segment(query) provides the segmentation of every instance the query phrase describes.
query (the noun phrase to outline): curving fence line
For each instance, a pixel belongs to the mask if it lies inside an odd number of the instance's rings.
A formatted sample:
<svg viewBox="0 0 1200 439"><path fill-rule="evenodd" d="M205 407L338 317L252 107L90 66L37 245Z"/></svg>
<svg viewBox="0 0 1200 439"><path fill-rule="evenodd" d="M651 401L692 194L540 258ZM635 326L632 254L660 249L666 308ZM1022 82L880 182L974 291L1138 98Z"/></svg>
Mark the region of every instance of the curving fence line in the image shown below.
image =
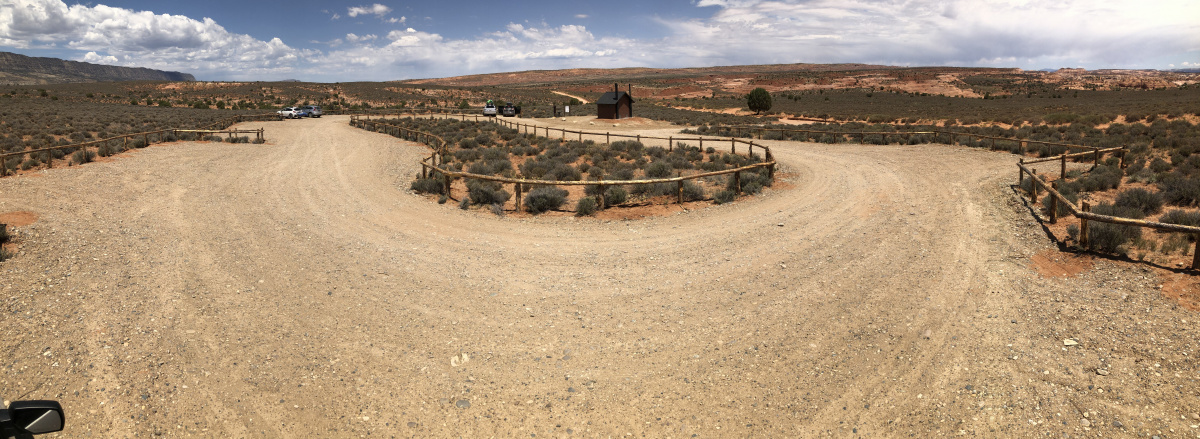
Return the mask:
<svg viewBox="0 0 1200 439"><path fill-rule="evenodd" d="M444 179L445 196L452 199L451 181L456 178L483 180L514 185L516 208L520 209L522 186L553 185L578 186L599 186L599 204L604 205L605 186L615 186L645 184L676 183L677 203L683 204L683 185L685 181L715 176L733 174L735 192L741 193L741 172L767 169L769 177L773 178L776 163L768 147L747 140L732 138L719 142L729 142L735 154L738 144L744 144L748 155L752 155L755 147L765 151L765 161L732 169L665 178L630 180L587 180L559 181L501 177L449 170L442 167L448 144L440 136L387 123L387 119L372 119L368 116L362 117L351 115L351 125L357 127L413 140L431 147L433 154L421 161L423 179L440 174ZM638 139L653 139L673 141L704 141L699 137L660 137L625 135L553 129L561 132L563 139L569 133L573 134ZM511 127L523 127L526 131L542 127L521 124L497 118L486 118ZM458 115L465 119L469 115ZM717 139L708 138L710 142Z"/></svg>
<svg viewBox="0 0 1200 439"><path fill-rule="evenodd" d="M1200 227L1196 227L1096 214L1090 212L1090 206L1086 201L1077 206L1057 191L1057 181L1048 183L1038 177L1036 169L1026 166L1033 163L1055 161L1060 161L1060 180L1065 174L1065 162L1069 158L1094 155L1098 158L1103 154L1121 152L1123 161L1124 148L1110 148L1092 152L1065 154L1055 157L1016 163L1019 170L1018 188L1023 187L1024 179L1027 173L1031 181L1029 194L1033 203L1037 203L1040 189L1048 195L1055 198L1057 202L1051 203L1049 215L1051 224L1056 223L1059 215L1058 208L1060 204L1066 207L1068 213L1080 220L1079 244L1086 247L1089 241L1088 222L1093 221L1154 229L1160 231L1190 234L1197 238L1193 251L1192 270L1200 269Z"/></svg>
<svg viewBox="0 0 1200 439"><path fill-rule="evenodd" d="M274 114L259 114L255 115L240 115L212 124L206 129L169 129L154 131L128 134L81 143L57 146L0 154L0 176L8 176L8 167L3 165L10 157L24 157L37 158L45 164L47 168L53 168L53 151L60 150L85 150L92 147L98 148L120 140L123 149L127 149L131 139L134 141L141 140L146 147L153 143L160 143L166 140L168 134L176 136L181 133L227 134L230 138L235 134L255 134L257 139L263 139L263 129L251 130L229 130L216 128L223 126L229 126L246 121L265 120L281 120L281 116ZM64 157L63 160L70 160Z"/></svg>

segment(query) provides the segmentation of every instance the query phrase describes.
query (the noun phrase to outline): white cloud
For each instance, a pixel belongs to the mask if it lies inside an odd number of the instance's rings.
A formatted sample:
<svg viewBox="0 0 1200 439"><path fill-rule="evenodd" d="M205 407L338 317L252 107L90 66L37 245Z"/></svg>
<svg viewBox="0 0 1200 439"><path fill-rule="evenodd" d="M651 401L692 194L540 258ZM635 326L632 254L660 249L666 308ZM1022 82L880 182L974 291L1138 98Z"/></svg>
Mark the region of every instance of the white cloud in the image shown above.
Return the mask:
<svg viewBox="0 0 1200 439"><path fill-rule="evenodd" d="M93 51L85 54L82 61L91 63L104 64L117 64L119 60L114 56L102 56Z"/></svg>
<svg viewBox="0 0 1200 439"><path fill-rule="evenodd" d="M1023 0L906 0L902 2L869 0L697 0L693 5L711 16L692 19L656 18L665 36L655 39L599 35L581 25L511 24L474 37L447 39L435 31L436 22L421 22L422 32L410 27L377 34L349 34L329 41L325 51L292 48L276 38L266 41L230 32L214 21L102 6L67 5L60 0L0 0L0 46L24 48L52 46L80 50L82 59L111 64L152 67L231 79L385 80L536 69L631 66L672 67L805 62L820 63L850 62L907 65L1011 66L1037 68L1082 65L1091 68L1158 67L1192 58L1200 44L1200 1L1160 0L1152 8L1121 0L1060 0L1052 3ZM393 9L379 3L346 9L347 17L374 16L389 24L407 24L406 17L389 17Z"/></svg>
<svg viewBox="0 0 1200 439"><path fill-rule="evenodd" d="M576 14L574 17L578 19L585 19L589 17L589 15L587 14Z"/></svg>
<svg viewBox="0 0 1200 439"><path fill-rule="evenodd" d="M810 62L857 62L885 64L1015 66L1019 59L1042 65L1071 65L1082 62L1094 68L1140 65L1200 46L1200 25L1194 18L1200 15L1200 3L1188 0L1163 0L1151 6L1120 0L1061 0L1049 3L1018 0L909 0L902 2L882 2L867 0L700 0L695 6L717 8L711 19L659 20L672 34L660 43L666 53L682 54L673 61L693 65Z"/></svg>
<svg viewBox="0 0 1200 439"><path fill-rule="evenodd" d="M197 20L185 17L97 5L93 7L78 5L68 6L60 0L8 0L0 6L0 44L17 47L45 44L61 45L88 53L82 56L83 60L122 65L184 71L197 74L237 72L250 77L290 72L297 61L315 53L289 47L277 38L267 41L258 40L247 35L231 33L210 19Z"/></svg>
<svg viewBox="0 0 1200 439"><path fill-rule="evenodd" d="M350 17L356 17L359 15L375 15L381 18L392 11L390 7L377 3L370 6L349 7L347 14Z"/></svg>
<svg viewBox="0 0 1200 439"><path fill-rule="evenodd" d="M331 17L331 20L337 20L341 18L341 17L338 13L334 13Z"/></svg>

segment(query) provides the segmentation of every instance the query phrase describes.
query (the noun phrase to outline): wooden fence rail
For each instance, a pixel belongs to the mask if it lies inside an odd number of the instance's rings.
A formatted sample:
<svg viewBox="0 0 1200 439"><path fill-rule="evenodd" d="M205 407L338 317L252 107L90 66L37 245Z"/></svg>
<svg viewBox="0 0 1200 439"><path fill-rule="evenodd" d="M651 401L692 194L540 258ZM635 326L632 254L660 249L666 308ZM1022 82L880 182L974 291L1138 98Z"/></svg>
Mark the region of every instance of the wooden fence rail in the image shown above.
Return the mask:
<svg viewBox="0 0 1200 439"><path fill-rule="evenodd" d="M170 133L176 135L183 132L218 134L227 134L230 138L235 134L255 134L257 139L264 139L264 132L262 128L254 130L226 130L214 128L222 125L229 126L245 121L279 119L277 114L258 114L256 115L240 115L209 125L210 129L167 129L147 132L127 134L113 137L75 144L48 147L0 154L0 176L8 176L8 169L5 163L9 158L42 155L39 159L43 160L48 168L53 168L53 151L60 150L75 150L96 147L116 141L122 142L122 147L128 149L129 140L142 140L147 146L153 143L152 141L163 142L166 138L166 134ZM61 160L70 160L65 157Z"/></svg>
<svg viewBox="0 0 1200 439"><path fill-rule="evenodd" d="M451 185L452 179L459 178L482 180L514 185L516 209L520 209L522 185L534 186L555 185L578 186L599 186L599 204L604 205L604 187L609 186L648 184L675 183L677 203L683 204L683 185L685 181L709 177L732 174L735 179L735 193L741 193L741 172L767 169L769 177L773 178L776 164L771 155L769 148L752 142L733 138L721 142L732 141L735 149L737 143L747 144L747 155L752 154L753 148L758 147L765 151L766 161L732 169L657 179L619 180L585 180L557 181L502 177L447 170L442 167L444 160L438 159L448 153L445 140L434 134L410 129L390 123L385 119L351 116L351 126L379 132L382 125L382 132L398 137L403 133L416 138L418 142L425 144L433 149L431 156L421 161L423 178L429 178L439 173L443 178L445 194L448 198L453 199ZM598 136L607 134L566 130L563 134L564 138L566 133L583 134ZM658 137L623 135L624 137L646 139L669 139ZM497 120L497 123L520 125L509 121ZM677 140L696 140L690 138Z"/></svg>
<svg viewBox="0 0 1200 439"><path fill-rule="evenodd" d="M1197 238L1193 251L1192 270L1200 269L1200 227L1149 221L1090 213L1090 206L1085 202L1080 206L1076 205L1060 193L1052 184L1048 184L1037 175L1036 170L1026 166L1030 162L1021 162L1017 164L1019 171L1018 187L1022 187L1025 175L1028 174L1031 181L1030 199L1036 204L1038 197L1038 191L1042 190L1057 201L1051 203L1050 219L1051 223L1056 223L1058 214L1057 209L1060 204L1066 207L1070 214L1080 219L1080 235L1079 242L1081 246L1087 246L1089 238L1088 227L1088 221L1096 221L1114 224L1148 228L1169 232L1190 234ZM1121 148L1113 148L1100 151L1106 152L1125 151ZM1065 155L1051 159L1065 160Z"/></svg>

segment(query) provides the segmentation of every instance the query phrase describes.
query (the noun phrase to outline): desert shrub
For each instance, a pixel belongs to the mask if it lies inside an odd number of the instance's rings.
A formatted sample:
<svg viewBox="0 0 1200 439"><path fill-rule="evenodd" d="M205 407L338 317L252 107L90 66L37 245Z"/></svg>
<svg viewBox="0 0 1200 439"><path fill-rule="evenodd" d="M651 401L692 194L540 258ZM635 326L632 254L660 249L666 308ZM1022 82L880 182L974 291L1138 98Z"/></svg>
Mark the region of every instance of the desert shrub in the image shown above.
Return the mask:
<svg viewBox="0 0 1200 439"><path fill-rule="evenodd" d="M590 216L595 214L598 209L598 203L595 197L584 197L577 203L576 210L576 216Z"/></svg>
<svg viewBox="0 0 1200 439"><path fill-rule="evenodd" d="M1178 172L1172 172L1162 177L1158 183L1158 187L1161 191L1162 197L1168 204L1180 206L1187 206L1196 205L1200 198L1200 178L1194 178L1183 175Z"/></svg>
<svg viewBox="0 0 1200 439"><path fill-rule="evenodd" d="M443 178L437 177L432 178L420 178L416 179L411 183L410 188L412 190L419 193L442 193L444 190L444 183Z"/></svg>
<svg viewBox="0 0 1200 439"><path fill-rule="evenodd" d="M11 240L11 236L7 229L8 228L0 228L0 244L6 243L10 241Z"/></svg>
<svg viewBox="0 0 1200 439"><path fill-rule="evenodd" d="M502 204L492 204L489 208L492 213L497 216L503 217L505 214Z"/></svg>
<svg viewBox="0 0 1200 439"><path fill-rule="evenodd" d="M477 205L502 204L508 201L512 195L503 189L501 183L492 181L469 179L467 185L470 202Z"/></svg>
<svg viewBox="0 0 1200 439"><path fill-rule="evenodd" d="M543 179L561 181L577 181L582 179L582 174L576 168L564 163L558 163L546 173L544 175Z"/></svg>
<svg viewBox="0 0 1200 439"><path fill-rule="evenodd" d="M1089 237L1088 248L1109 253L1118 253L1124 245L1133 240L1141 238L1142 231L1140 227L1113 224L1097 221L1088 221ZM1139 219L1144 217L1141 211L1133 208L1116 206L1112 204L1103 203L1092 209L1092 213L1119 217Z"/></svg>
<svg viewBox="0 0 1200 439"><path fill-rule="evenodd" d="M1161 173L1170 171L1172 169L1172 165L1166 161L1161 158L1155 158L1150 162L1149 166L1151 170L1156 173Z"/></svg>
<svg viewBox="0 0 1200 439"><path fill-rule="evenodd" d="M109 143L104 143L98 148L97 153L100 157L108 157L117 153L117 147Z"/></svg>
<svg viewBox="0 0 1200 439"><path fill-rule="evenodd" d="M646 165L644 172L648 178L665 178L670 176L672 168L669 164L662 161L656 161Z"/></svg>
<svg viewBox="0 0 1200 439"><path fill-rule="evenodd" d="M1 246L0 247L0 262L13 258L13 254L6 249Z"/></svg>
<svg viewBox="0 0 1200 439"><path fill-rule="evenodd" d="M1193 212L1176 209L1172 209L1160 217L1158 221L1165 223L1183 225L1196 227L1200 227L1200 212Z"/></svg>
<svg viewBox="0 0 1200 439"><path fill-rule="evenodd" d="M542 186L530 190L526 196L524 203L526 210L532 213L537 214L560 208L566 201L568 191L552 186Z"/></svg>
<svg viewBox="0 0 1200 439"><path fill-rule="evenodd" d="M604 200L606 205L605 207L618 205L624 203L628 197L628 192L623 188L619 186L608 187L605 193Z"/></svg>
<svg viewBox="0 0 1200 439"><path fill-rule="evenodd" d="M134 139L129 142L129 147L132 148L144 148L148 146L145 140L143 139Z"/></svg>
<svg viewBox="0 0 1200 439"><path fill-rule="evenodd" d="M1114 205L1124 207L1136 209L1140 211L1145 215L1151 215L1156 214L1162 210L1163 202L1162 196L1157 193L1151 192L1141 188L1132 188L1121 192L1115 199Z"/></svg>
<svg viewBox="0 0 1200 439"><path fill-rule="evenodd" d="M263 138L257 138L251 142L254 144L262 144L266 143L266 140Z"/></svg>
<svg viewBox="0 0 1200 439"><path fill-rule="evenodd" d="M725 189L727 190L721 190L716 192L713 198L715 204L723 204L731 202L736 198L736 194L734 191Z"/></svg>
<svg viewBox="0 0 1200 439"><path fill-rule="evenodd" d="M463 149L471 149L475 148L479 145L477 141L473 138L464 138L459 141L459 147Z"/></svg>
<svg viewBox="0 0 1200 439"><path fill-rule="evenodd" d="M41 164L39 160L31 157L31 158L25 160L19 167L23 170L29 170Z"/></svg>
<svg viewBox="0 0 1200 439"><path fill-rule="evenodd" d="M469 209L470 205L471 205L469 197L466 197L461 199L458 206L461 210L465 210Z"/></svg>
<svg viewBox="0 0 1200 439"><path fill-rule="evenodd" d="M704 188L690 180L687 181L683 182L682 193L684 201L697 201L705 199L705 193Z"/></svg>
<svg viewBox="0 0 1200 439"><path fill-rule="evenodd" d="M1071 240L1078 241L1078 238L1080 230L1079 226L1074 224L1069 224L1066 229L1068 235Z"/></svg>
<svg viewBox="0 0 1200 439"><path fill-rule="evenodd" d="M89 150L84 150L79 150L72 154L72 161L76 164L80 164L89 163L95 160L96 152Z"/></svg>
<svg viewBox="0 0 1200 439"><path fill-rule="evenodd" d="M1101 165L1095 168L1090 172L1079 179L1078 182L1081 186L1082 190L1090 192L1101 191L1118 188L1124 173L1118 167Z"/></svg>

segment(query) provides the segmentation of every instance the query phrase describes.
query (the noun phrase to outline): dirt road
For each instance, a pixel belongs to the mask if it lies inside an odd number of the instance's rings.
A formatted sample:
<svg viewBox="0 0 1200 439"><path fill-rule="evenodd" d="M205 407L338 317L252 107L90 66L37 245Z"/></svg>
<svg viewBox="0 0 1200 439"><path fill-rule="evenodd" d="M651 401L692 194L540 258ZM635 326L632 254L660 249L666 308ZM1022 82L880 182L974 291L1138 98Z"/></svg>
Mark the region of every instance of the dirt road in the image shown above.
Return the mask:
<svg viewBox="0 0 1200 439"><path fill-rule="evenodd" d="M118 160L0 180L0 212L30 211L39 219L17 230L21 253L0 265L4 398L58 398L68 410L66 437L208 436L213 437L612 437L851 437L1196 435L1200 408L1196 315L1162 298L1154 272L1102 260L1077 277L1044 279L1030 268L1030 257L1053 247L1009 187L1015 177L1011 155L945 146L873 146L772 142L784 181L758 198L638 222L504 217L439 205L406 191L424 147L348 127L345 117L312 120L248 123L266 129L269 144L180 143L137 150Z"/></svg>

